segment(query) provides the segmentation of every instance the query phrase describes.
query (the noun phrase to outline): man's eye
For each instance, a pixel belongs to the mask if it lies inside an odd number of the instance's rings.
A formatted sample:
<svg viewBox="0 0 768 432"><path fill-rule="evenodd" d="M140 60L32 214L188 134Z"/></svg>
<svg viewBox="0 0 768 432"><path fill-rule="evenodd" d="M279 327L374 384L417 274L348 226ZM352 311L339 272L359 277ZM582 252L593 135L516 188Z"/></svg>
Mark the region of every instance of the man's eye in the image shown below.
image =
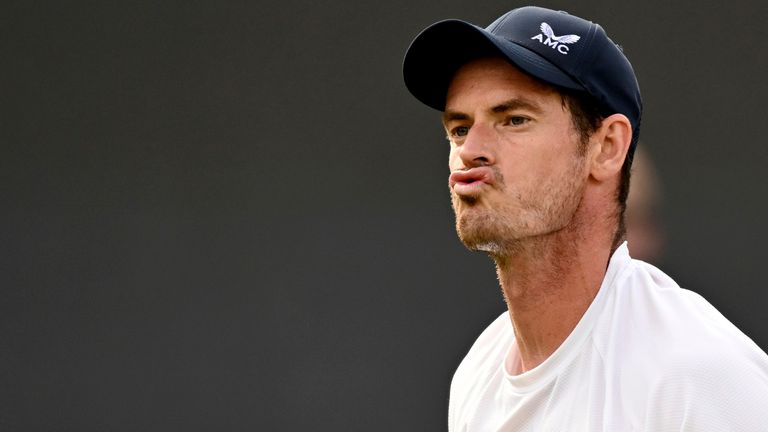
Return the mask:
<svg viewBox="0 0 768 432"><path fill-rule="evenodd" d="M452 128L451 135L454 137L463 137L467 135L469 131L469 127L467 126L459 126L453 129Z"/></svg>
<svg viewBox="0 0 768 432"><path fill-rule="evenodd" d="M525 117L517 116L513 116L509 118L508 118L507 122L512 125L517 126L525 124L529 119Z"/></svg>

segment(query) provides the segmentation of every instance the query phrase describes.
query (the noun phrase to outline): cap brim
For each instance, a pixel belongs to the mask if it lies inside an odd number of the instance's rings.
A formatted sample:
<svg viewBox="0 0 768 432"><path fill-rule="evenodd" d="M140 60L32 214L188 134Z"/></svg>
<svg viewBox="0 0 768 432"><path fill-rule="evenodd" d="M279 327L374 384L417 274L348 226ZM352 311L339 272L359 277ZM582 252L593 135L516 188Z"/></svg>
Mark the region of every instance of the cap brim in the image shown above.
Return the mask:
<svg viewBox="0 0 768 432"><path fill-rule="evenodd" d="M411 44L405 56L403 66L404 79L406 86L413 95L424 104L441 111L445 110L446 94L453 76L461 66L474 59L491 56L501 56L525 72L545 82L562 87L583 90L582 86L561 70L536 53L522 46L495 35L482 28L460 20L446 20L434 24L420 33Z"/></svg>

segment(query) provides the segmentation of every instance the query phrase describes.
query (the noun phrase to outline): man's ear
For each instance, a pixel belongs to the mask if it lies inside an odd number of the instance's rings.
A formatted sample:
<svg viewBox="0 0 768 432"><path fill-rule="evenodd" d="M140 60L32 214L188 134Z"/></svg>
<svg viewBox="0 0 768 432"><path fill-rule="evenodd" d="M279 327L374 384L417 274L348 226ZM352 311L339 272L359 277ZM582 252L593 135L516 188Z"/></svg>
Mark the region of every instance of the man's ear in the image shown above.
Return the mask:
<svg viewBox="0 0 768 432"><path fill-rule="evenodd" d="M593 153L591 174L597 181L603 181L608 179L620 172L628 151L632 137L632 129L631 124L626 116L622 114L614 114L604 119L601 126L592 136L592 141L596 144L595 153Z"/></svg>

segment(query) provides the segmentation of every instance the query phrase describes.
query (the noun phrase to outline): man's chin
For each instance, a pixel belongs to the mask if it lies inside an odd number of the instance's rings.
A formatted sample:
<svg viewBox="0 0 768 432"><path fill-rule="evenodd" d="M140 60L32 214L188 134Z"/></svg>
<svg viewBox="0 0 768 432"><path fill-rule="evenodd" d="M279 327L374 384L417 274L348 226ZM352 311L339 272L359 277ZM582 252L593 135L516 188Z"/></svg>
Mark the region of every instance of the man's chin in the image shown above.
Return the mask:
<svg viewBox="0 0 768 432"><path fill-rule="evenodd" d="M502 253L503 249L498 242L492 242L488 241L486 242L476 242L470 243L464 242L465 246L470 250L477 252L483 252L488 253L494 255L498 255Z"/></svg>
<svg viewBox="0 0 768 432"><path fill-rule="evenodd" d="M498 221L487 215L477 218L465 214L457 221L456 228L458 236L462 243L470 250L474 251L485 252L495 256L500 256L515 253L519 246L520 238L515 232L510 229L511 224L503 225Z"/></svg>
<svg viewBox="0 0 768 432"><path fill-rule="evenodd" d="M469 250L498 254L503 251L505 242L505 236L510 234L508 227L504 225L503 219L499 219L493 212L476 202L470 202L464 199L454 201L454 209L456 217L456 230L460 240Z"/></svg>
<svg viewBox="0 0 768 432"><path fill-rule="evenodd" d="M457 231L459 238L467 248L474 251L493 252L498 252L500 249L500 243L497 237L487 230L487 227L469 227L464 224L457 224Z"/></svg>

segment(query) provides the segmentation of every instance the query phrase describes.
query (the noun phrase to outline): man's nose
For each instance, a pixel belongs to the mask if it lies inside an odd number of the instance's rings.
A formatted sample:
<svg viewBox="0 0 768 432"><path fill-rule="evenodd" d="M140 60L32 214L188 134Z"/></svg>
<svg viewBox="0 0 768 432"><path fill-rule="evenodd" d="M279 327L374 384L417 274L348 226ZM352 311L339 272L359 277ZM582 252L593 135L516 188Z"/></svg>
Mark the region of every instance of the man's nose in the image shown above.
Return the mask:
<svg viewBox="0 0 768 432"><path fill-rule="evenodd" d="M497 138L495 132L492 127L484 125L476 124L470 128L464 141L458 148L460 158L466 167L490 165L495 162L494 154L495 142Z"/></svg>

